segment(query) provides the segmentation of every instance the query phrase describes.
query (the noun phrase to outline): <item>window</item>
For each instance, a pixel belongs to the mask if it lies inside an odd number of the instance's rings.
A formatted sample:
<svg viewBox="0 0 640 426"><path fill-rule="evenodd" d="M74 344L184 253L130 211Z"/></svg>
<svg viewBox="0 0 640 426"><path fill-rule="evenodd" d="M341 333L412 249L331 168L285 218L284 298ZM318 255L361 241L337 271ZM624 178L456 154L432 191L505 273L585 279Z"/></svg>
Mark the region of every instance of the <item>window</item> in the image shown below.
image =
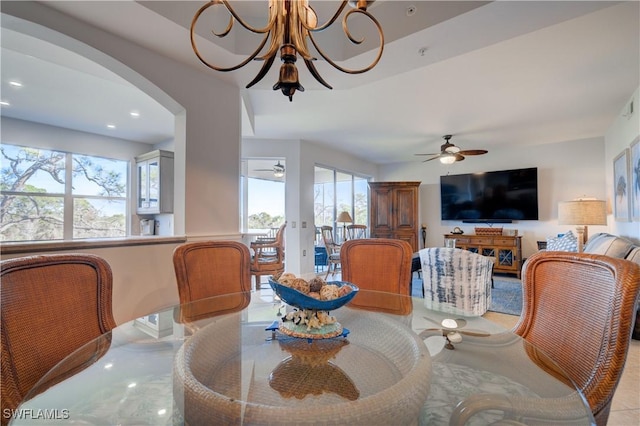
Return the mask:
<svg viewBox="0 0 640 426"><path fill-rule="evenodd" d="M92 238L124 237L127 232L128 161L124 161L64 152L1 144L1 159L0 240L5 241L35 241Z"/></svg>
<svg viewBox="0 0 640 426"><path fill-rule="evenodd" d="M335 227L345 225L336 223L337 216L343 211L347 211L353 219L353 223L368 225L368 180L363 177L332 169L316 166L315 171L314 198L315 227L326 225ZM341 231L333 234L337 237L343 238Z"/></svg>
<svg viewBox="0 0 640 426"><path fill-rule="evenodd" d="M284 160L278 160L254 158L242 160L242 175L241 179L242 191L242 229L244 233L271 234L275 237L275 232L285 221L285 189Z"/></svg>

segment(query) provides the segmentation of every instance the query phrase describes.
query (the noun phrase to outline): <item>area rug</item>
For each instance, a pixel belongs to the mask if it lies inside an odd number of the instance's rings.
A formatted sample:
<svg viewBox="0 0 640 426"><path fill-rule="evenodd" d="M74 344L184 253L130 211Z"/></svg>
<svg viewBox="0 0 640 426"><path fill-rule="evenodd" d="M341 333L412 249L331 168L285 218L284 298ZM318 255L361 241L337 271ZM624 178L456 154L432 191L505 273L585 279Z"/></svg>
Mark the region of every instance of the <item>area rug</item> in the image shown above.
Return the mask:
<svg viewBox="0 0 640 426"><path fill-rule="evenodd" d="M522 309L522 287L520 279L510 277L494 276L494 285L491 291L492 299L489 311L519 316Z"/></svg>
<svg viewBox="0 0 640 426"><path fill-rule="evenodd" d="M522 289L520 279L506 276L494 276L494 286L492 289L492 301L489 310L493 312L501 313L519 316L522 308ZM422 297L422 281L415 273L412 282L412 297Z"/></svg>

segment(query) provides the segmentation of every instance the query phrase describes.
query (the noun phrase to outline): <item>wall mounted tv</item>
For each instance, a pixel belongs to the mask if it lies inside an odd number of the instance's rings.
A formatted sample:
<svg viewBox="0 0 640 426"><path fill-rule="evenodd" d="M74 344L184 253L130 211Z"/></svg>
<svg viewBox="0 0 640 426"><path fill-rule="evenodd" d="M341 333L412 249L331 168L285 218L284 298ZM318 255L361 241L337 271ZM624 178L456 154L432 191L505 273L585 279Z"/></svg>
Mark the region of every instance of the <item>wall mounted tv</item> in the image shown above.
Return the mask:
<svg viewBox="0 0 640 426"><path fill-rule="evenodd" d="M538 189L537 168L518 169L477 173L441 176L440 180L441 202L441 220L458 220L469 223L507 223L516 220L538 220Z"/></svg>

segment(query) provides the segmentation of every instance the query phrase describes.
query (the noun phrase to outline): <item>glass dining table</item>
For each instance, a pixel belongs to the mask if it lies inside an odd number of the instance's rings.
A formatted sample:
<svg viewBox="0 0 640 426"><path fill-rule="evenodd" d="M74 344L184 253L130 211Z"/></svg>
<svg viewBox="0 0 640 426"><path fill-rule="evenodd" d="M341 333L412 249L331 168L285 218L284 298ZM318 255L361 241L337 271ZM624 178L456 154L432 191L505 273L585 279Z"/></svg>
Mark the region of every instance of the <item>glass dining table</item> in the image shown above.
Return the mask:
<svg viewBox="0 0 640 426"><path fill-rule="evenodd" d="M562 371L539 351L504 327L480 317L463 317L446 311L425 308L424 299L360 290L354 299L375 301L365 309L348 304L329 313L341 327L340 333L330 338L293 337L280 331L284 319L290 319L294 308L286 304L270 289L214 297L167 309L121 325L71 354L41 379L14 413L11 425L57 424L134 425L302 424L397 425L499 424L507 419L512 424L595 424L586 400ZM389 313L389 306L403 306L401 315Z"/></svg>

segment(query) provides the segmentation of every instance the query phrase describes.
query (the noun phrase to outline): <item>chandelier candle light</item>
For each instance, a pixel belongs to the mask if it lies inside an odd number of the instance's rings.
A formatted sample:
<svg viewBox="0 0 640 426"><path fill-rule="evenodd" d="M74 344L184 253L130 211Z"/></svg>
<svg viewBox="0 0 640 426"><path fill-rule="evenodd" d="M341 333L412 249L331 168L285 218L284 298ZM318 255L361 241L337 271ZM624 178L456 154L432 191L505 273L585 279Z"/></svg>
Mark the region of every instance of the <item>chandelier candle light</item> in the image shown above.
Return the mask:
<svg viewBox="0 0 640 426"><path fill-rule="evenodd" d="M563 225L577 225L576 229L578 234L578 252L582 252L584 243L588 240L588 234L587 225L607 225L607 219L606 205L605 201L590 198L584 198L571 201L558 202L558 224Z"/></svg>
<svg viewBox="0 0 640 426"><path fill-rule="evenodd" d="M357 74L367 72L377 65L382 55L384 43L384 36L379 22L366 9L373 1L364 0L350 1L346 0L342 2L335 13L326 23L319 25L317 15L307 0L269 0L269 13L267 25L261 29L250 25L239 16L227 0L212 0L200 8L192 19L190 32L192 48L199 59L207 66L217 71L227 72L239 69L254 59L264 61L263 66L255 77L245 88L250 88L263 79L271 67L278 52L283 63L280 68L279 79L272 90L280 90L291 101L296 90L303 92L305 88L299 83L298 70L295 64L299 54L313 77L326 88L333 89L319 74L313 62L317 59L311 55L308 44L309 39L320 56L336 69L349 74ZM223 5L230 14L227 27L221 32L211 31L213 35L222 38L228 35L236 21L249 32L265 35L256 50L240 63L230 67L222 67L214 65L203 57L196 45L195 36L195 27L202 14L210 7ZM377 56L367 67L354 70L341 67L329 58L319 47L313 35L331 26L342 13L348 3L354 7L346 12L342 20L343 31L351 43L358 45L365 41L354 38L348 28L347 20L355 14L361 14L369 18L376 27L379 35L379 44ZM258 56L269 40L269 45L264 54Z"/></svg>

